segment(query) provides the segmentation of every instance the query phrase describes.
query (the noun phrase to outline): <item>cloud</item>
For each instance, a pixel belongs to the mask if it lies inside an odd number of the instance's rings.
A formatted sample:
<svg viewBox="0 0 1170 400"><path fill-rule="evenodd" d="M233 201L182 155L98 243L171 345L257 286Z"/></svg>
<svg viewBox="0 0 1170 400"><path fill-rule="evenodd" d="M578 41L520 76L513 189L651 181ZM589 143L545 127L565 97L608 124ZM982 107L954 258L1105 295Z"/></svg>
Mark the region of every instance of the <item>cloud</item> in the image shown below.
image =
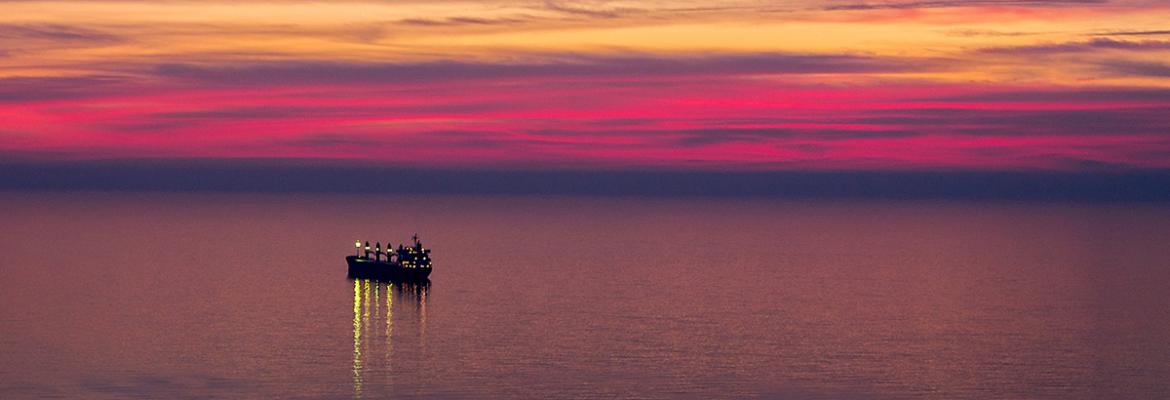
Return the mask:
<svg viewBox="0 0 1170 400"><path fill-rule="evenodd" d="M1170 64L1154 62L1123 60L1110 60L1099 64L1105 71L1122 76L1134 76L1160 78L1170 77Z"/></svg>
<svg viewBox="0 0 1170 400"><path fill-rule="evenodd" d="M1170 30L1146 30L1142 31L1114 31L1097 33L1089 34L1093 36L1153 36L1170 35Z"/></svg>
<svg viewBox="0 0 1170 400"><path fill-rule="evenodd" d="M271 145L318 148L341 147L372 148L376 148L385 145L385 140L377 137L361 136L350 134L314 133L288 138L279 138L272 141Z"/></svg>
<svg viewBox="0 0 1170 400"><path fill-rule="evenodd" d="M260 192L422 193L695 196L711 197L764 196L785 198L978 199L1108 201L1170 201L1170 173L1104 161L1064 157L1065 172L1015 171L918 171L896 170L870 171L843 170L813 171L801 169L782 171L716 171L635 169L589 170L563 168L451 169L428 169L414 165L391 167L350 160L311 160L291 158L258 158L150 159L71 162L10 162L0 165L0 189L76 189ZM89 382L84 387L120 397L135 397L141 387L118 382L118 391L109 390L110 382ZM238 393L240 387L255 387L243 381L216 381L206 382L182 380L190 385L202 385ZM836 395L815 398L851 399L859 396ZM771 391L788 397L806 392ZM6 154L0 149L0 160L12 160ZM778 160L769 164L774 167L785 162Z"/></svg>
<svg viewBox="0 0 1170 400"><path fill-rule="evenodd" d="M123 88L128 79L114 76L90 75L74 77L18 77L0 78L0 102L12 102L17 103L33 101L83 98L107 95L113 92L117 88Z"/></svg>
<svg viewBox="0 0 1170 400"><path fill-rule="evenodd" d="M745 143L764 144L795 139L813 140L831 142L862 138L890 138L916 136L923 133L892 128L880 128L852 129L844 127L838 128L811 128L783 126L784 122L780 122L774 127L744 128L730 127L695 128L687 129L670 129L658 127L627 127L602 131L559 129L532 132L538 137L613 138L634 138L667 146L701 147L729 143Z"/></svg>
<svg viewBox="0 0 1170 400"><path fill-rule="evenodd" d="M805 128L739 128L737 129L705 129L672 131L678 137L673 140L673 144L681 146L705 146L728 143L764 143L773 142L779 139L788 140L792 139L815 140L819 142L847 141L853 139L895 138L917 136L921 136L922 132L894 129L860 129L826 128L811 129Z"/></svg>
<svg viewBox="0 0 1170 400"><path fill-rule="evenodd" d="M886 129L900 129L907 133L928 134L958 134L988 136L1053 136L1114 137L1140 135L1153 135L1170 137L1170 118L1166 115L1164 107L1113 107L1106 109L982 109L960 108L916 108L869 110L856 117L841 121L845 124L876 126Z"/></svg>
<svg viewBox="0 0 1170 400"><path fill-rule="evenodd" d="M512 25L529 21L529 19L516 17L500 18L491 18L469 17L462 17L432 18L411 18L398 20L396 22L403 25L426 26L441 26L496 25Z"/></svg>
<svg viewBox="0 0 1170 400"><path fill-rule="evenodd" d="M489 131L461 130L436 130L423 133L392 135L364 135L341 131L327 132L318 132L295 136L273 138L264 145L295 147L315 149L328 148L361 149L380 151L385 150L398 150L427 148L434 150L438 148L437 144L441 143L443 149L472 148L483 149L488 148L505 149L509 143L515 143L506 133Z"/></svg>
<svg viewBox="0 0 1170 400"><path fill-rule="evenodd" d="M983 111L965 112L966 117L952 119L954 124L972 126L983 124L978 128L958 128L960 132L997 135L1054 135L1097 136L1158 135L1170 138L1170 121L1163 107L1154 108L1130 108L1099 110L1067 110Z"/></svg>
<svg viewBox="0 0 1170 400"><path fill-rule="evenodd" d="M354 119L372 116L405 115L414 115L432 113L456 113L467 114L507 109L511 108L507 104L483 102L473 103L444 102L433 104L391 105L371 106L346 106L342 105L332 106L317 105L309 106L275 106L271 105L232 107L222 107L204 110L178 111L150 114L151 119L227 121L236 120L326 118L345 118Z"/></svg>
<svg viewBox="0 0 1170 400"><path fill-rule="evenodd" d="M1000 30L978 29L950 29L942 32L947 36L962 37L1012 37L1036 35L1041 34L1040 32L998 31Z"/></svg>
<svg viewBox="0 0 1170 400"><path fill-rule="evenodd" d="M445 99L426 104L363 105L341 104L329 104L327 99L319 99L312 105L223 105L170 111L129 114L110 120L104 121L91 125L106 132L133 134L194 135L198 131L211 129L226 130L239 129L245 126L252 127L257 123L263 124L263 133L297 132L309 126L366 126L367 122L400 119L421 119L429 116L442 117L458 116L466 118L501 110L515 111L518 107L511 104L496 102L467 102L456 99ZM348 138L354 138L351 131Z"/></svg>
<svg viewBox="0 0 1170 400"><path fill-rule="evenodd" d="M1109 0L941 0L939 1L890 1L855 3L842 4L823 7L822 10L835 11L897 9L940 8L980 6L1026 6L1030 7L1045 6L1058 6L1104 4Z"/></svg>
<svg viewBox="0 0 1170 400"><path fill-rule="evenodd" d="M469 116L478 113L514 109L514 105L491 102L464 102L448 101L429 104L365 105L267 105L221 106L217 108L146 113L141 118L150 122L145 127L185 126L204 122L215 123L231 123L252 120L272 119L281 120L322 119L356 120L364 118L415 117L437 113L457 113L457 115Z"/></svg>
<svg viewBox="0 0 1170 400"><path fill-rule="evenodd" d="M1021 55L1030 55L1068 53L1088 52L1104 50L1157 51L1170 50L1170 41L1147 40L1143 41L1129 41L1106 38L1096 38L1088 41L1056 43L1020 46L983 48L978 51L982 53L987 53Z"/></svg>
<svg viewBox="0 0 1170 400"><path fill-rule="evenodd" d="M550 0L545 0L543 4L545 9L576 16L582 16L592 18L616 18L620 16L622 11L630 11L633 9L607 9L596 7L589 7L587 2L566 2Z"/></svg>
<svg viewBox="0 0 1170 400"><path fill-rule="evenodd" d="M124 40L120 36L102 31L62 24L38 23L22 24L0 23L0 39L37 40L45 40L61 42L98 42L103 43L118 42Z"/></svg>
<svg viewBox="0 0 1170 400"><path fill-rule="evenodd" d="M621 56L593 56L577 55L566 57L564 61L541 63L479 63L452 61L409 63L358 63L299 61L254 63L212 66L189 64L166 64L157 66L153 72L161 77L201 84L246 85L264 85L298 83L319 83L364 85L506 79L536 79L559 78L565 79L643 77L654 78L691 76L712 78L780 74L839 74L916 72L941 69L944 62L938 59L773 53L749 53L683 57Z"/></svg>
<svg viewBox="0 0 1170 400"><path fill-rule="evenodd" d="M1150 102L1161 103L1170 103L1170 89L1122 87L1096 88L1071 90L1047 89L1017 90L1006 90L993 92L942 97L922 98L921 101L942 102L1003 103L1051 103L1064 104L1068 103L1083 104Z"/></svg>

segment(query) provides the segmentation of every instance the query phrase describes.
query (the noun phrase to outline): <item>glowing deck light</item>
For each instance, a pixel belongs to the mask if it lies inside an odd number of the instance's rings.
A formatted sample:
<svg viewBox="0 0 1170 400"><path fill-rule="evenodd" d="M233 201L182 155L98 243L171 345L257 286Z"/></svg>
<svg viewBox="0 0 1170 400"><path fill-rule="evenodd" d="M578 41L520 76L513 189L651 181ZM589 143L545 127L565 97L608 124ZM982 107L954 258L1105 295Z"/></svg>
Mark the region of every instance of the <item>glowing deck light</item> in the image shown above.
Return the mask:
<svg viewBox="0 0 1170 400"><path fill-rule="evenodd" d="M361 246L361 245L360 241L355 241L355 248L360 248Z"/></svg>

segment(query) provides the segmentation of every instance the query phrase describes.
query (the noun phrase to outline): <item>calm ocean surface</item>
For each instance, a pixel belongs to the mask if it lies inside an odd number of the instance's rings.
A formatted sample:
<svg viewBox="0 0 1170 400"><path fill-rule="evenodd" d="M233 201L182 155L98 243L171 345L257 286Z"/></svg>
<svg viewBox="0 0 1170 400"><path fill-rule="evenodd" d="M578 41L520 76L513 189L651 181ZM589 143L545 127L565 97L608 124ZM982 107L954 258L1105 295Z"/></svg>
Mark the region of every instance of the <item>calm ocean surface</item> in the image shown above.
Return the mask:
<svg viewBox="0 0 1170 400"><path fill-rule="evenodd" d="M1170 399L1170 208L1165 205L675 199L118 193L8 193L0 194L0 398L583 398L1004 399ZM354 239L403 242L416 232L434 252L435 270L429 288L346 279L344 257L352 252Z"/></svg>

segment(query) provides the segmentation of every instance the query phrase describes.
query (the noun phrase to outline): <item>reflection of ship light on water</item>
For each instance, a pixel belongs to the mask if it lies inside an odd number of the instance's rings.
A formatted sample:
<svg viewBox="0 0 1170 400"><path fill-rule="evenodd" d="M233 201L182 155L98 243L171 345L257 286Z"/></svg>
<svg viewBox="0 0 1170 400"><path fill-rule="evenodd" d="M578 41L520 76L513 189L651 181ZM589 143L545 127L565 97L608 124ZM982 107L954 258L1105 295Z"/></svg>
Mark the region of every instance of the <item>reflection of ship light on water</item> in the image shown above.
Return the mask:
<svg viewBox="0 0 1170 400"><path fill-rule="evenodd" d="M386 314L385 318L386 322L386 326L384 334L385 336L383 360L386 365L390 366L389 362L393 348L391 338L392 338L393 328L392 324L393 322L391 310L393 305L392 300L392 296L389 289L386 294Z"/></svg>
<svg viewBox="0 0 1170 400"><path fill-rule="evenodd" d="M361 317L361 298L360 281L354 280L354 301L353 308L354 312L353 325L353 377L355 396L360 396L362 381L361 372L362 367L361 362L361 332L362 328Z"/></svg>
<svg viewBox="0 0 1170 400"><path fill-rule="evenodd" d="M389 379L393 374L391 361L393 350L394 322L394 306L410 307L413 302L413 307L399 310L407 315L414 314L414 321L418 328L419 345L425 345L426 327L426 306L429 289L429 284L394 284L358 278L354 281L353 318L353 383L355 399L362 397L363 385L386 383L373 378L373 374ZM377 320L385 317L385 331L379 332ZM378 352L382 353L382 362L379 366L376 357ZM377 340L379 333L384 337L380 347ZM385 297L385 305L381 304L381 297ZM384 305L385 309L384 315L380 310ZM394 297L400 301L395 305ZM369 310L373 305L374 311ZM371 298L371 285L373 293Z"/></svg>

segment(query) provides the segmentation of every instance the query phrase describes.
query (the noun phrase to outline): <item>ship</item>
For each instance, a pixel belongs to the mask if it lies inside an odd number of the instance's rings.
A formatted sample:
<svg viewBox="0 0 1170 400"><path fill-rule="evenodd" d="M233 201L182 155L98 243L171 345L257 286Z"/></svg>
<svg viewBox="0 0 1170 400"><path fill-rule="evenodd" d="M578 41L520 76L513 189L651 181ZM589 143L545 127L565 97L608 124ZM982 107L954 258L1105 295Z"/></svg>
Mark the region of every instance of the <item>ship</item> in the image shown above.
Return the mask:
<svg viewBox="0 0 1170 400"><path fill-rule="evenodd" d="M409 246L399 245L396 249L388 242L384 251L379 241L372 248L369 242L355 241L357 254L345 257L348 267L348 278L372 279L396 282L429 282L429 276L432 270L430 253L431 249L425 248L416 233L412 238L413 244Z"/></svg>

